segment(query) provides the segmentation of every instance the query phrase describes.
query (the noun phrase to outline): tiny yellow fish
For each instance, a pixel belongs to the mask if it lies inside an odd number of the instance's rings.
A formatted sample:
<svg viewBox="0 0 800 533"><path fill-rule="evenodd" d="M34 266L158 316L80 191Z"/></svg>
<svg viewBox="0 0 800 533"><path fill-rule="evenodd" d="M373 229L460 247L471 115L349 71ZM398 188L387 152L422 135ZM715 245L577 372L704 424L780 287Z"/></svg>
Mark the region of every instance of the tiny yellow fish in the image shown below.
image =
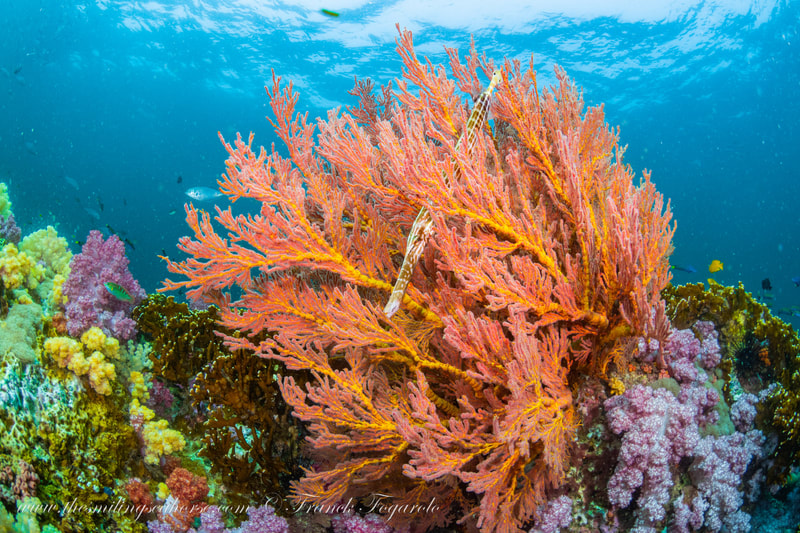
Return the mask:
<svg viewBox="0 0 800 533"><path fill-rule="evenodd" d="M723 270L723 266L724 266L722 262L718 260L713 260L709 266L708 269L710 273L715 273Z"/></svg>

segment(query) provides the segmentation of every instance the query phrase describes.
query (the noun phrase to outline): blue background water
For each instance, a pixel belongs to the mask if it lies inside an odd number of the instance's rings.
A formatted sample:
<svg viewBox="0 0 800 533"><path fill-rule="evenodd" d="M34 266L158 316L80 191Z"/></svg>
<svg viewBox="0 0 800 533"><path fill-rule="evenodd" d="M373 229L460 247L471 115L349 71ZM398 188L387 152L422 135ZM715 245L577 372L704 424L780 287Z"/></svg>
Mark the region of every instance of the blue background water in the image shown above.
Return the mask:
<svg viewBox="0 0 800 533"><path fill-rule="evenodd" d="M800 11L796 3L767 1L691 2L469 1L429 2L423 0L298 2L226 1L69 2L30 0L0 3L0 180L9 183L15 213L25 235L50 223L73 242L82 241L90 229L110 227L135 245L129 252L132 273L152 292L167 273L157 254L176 255L175 243L189 231L183 220L184 191L191 186L215 186L226 155L216 135L255 132L257 145L277 141L265 119L267 104L264 88L273 70L294 82L311 117L322 116L328 108L356 103L347 93L357 75L384 84L399 75L401 65L395 51L396 23L414 31L418 52L443 63L443 44L466 50L472 34L479 49L498 61L505 55L525 60L532 54L544 81L552 80L552 64L561 64L583 89L588 104L605 103L608 122L620 126L627 161L638 173L649 168L660 191L671 200L678 226L672 263L697 267L695 275L676 271L674 282L705 281L711 259L723 260L725 268L714 277L725 284L743 281L748 289L759 294L763 277L772 279L775 309L800 304L800 291L789 278L800 275L799 153L800 143ZM340 12L339 18L324 15L322 7Z"/></svg>

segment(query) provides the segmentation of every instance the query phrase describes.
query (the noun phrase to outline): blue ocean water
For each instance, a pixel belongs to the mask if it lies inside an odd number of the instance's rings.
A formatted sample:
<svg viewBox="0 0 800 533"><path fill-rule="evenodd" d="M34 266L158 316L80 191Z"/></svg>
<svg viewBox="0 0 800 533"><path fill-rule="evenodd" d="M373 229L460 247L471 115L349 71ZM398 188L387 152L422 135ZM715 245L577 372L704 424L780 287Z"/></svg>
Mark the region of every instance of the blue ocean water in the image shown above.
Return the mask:
<svg viewBox="0 0 800 533"><path fill-rule="evenodd" d="M15 215L25 234L52 224L73 243L74 253L91 228L115 232L130 242L131 270L149 293L168 275L159 254L178 256L175 244L189 230L183 220L184 191L193 186L215 187L226 156L216 132L231 140L237 132L255 132L257 145L278 142L267 121L265 86L273 72L292 80L301 93L300 107L312 117L323 116L329 108L356 103L347 93L356 77L387 83L400 75L400 61L395 51L396 25L413 30L418 51L436 63L446 61L443 45L467 50L472 36L478 49L498 61L507 56L527 61L532 53L543 83L553 80L552 64L559 64L581 85L588 104L604 103L608 122L620 126L627 161L638 173L649 168L660 191L670 199L677 226L673 264L696 267L697 273L675 272L674 283L706 281L711 260L722 260L725 269L713 277L724 285L739 282L758 295L764 278L771 280L774 311L800 305L800 289L790 279L800 275L800 35L800 10L797 3L765 0L631 2L478 0L431 2L404 0L373 2L354 0L329 1L88 1L29 0L0 3L0 180L9 184Z"/></svg>

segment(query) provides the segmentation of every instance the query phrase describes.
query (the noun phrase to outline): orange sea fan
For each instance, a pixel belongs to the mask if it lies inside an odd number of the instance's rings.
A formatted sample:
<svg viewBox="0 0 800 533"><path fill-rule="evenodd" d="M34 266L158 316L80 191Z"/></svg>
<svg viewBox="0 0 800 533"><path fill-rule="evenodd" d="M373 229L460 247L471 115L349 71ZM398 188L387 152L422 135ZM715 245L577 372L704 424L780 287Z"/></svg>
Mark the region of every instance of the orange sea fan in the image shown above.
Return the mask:
<svg viewBox="0 0 800 533"><path fill-rule="evenodd" d="M285 400L308 425L316 465L294 484L294 501L330 504L384 493L388 505L438 505L437 513L394 514L390 522L422 530L454 520L491 532L520 532L563 479L577 422L568 381L570 371L602 375L626 336L662 336L665 320L659 293L669 279L668 257L674 228L669 210L646 174L636 185L618 146L618 133L607 126L601 107L585 110L579 93L560 69L554 88L540 92L532 66L506 60L491 100L492 128L477 127L470 142L460 143L471 110L462 92L479 94L481 73L489 79L497 67L472 50L463 64L455 50L448 50L452 80L444 68L416 58L410 32L402 32L397 42L405 72L391 98L370 98L363 83L358 90L363 106L351 113L332 112L314 125L296 111L298 93L275 76L267 89L274 117L271 121L289 154L252 150L253 137L224 144L230 155L219 189L231 199L254 198L263 204L259 215L239 215L217 208L216 221L228 234L223 239L208 214L187 205L187 220L195 236L182 238L179 247L191 256L182 262L168 261L168 269L186 279L165 282L165 291L186 286L190 297L220 304L223 325L245 334L227 343L314 373L306 389L287 378L280 383ZM409 228L422 209L430 211L432 236L414 270L397 314L389 318L383 310L404 259ZM273 335L256 345L248 339L265 329Z"/></svg>

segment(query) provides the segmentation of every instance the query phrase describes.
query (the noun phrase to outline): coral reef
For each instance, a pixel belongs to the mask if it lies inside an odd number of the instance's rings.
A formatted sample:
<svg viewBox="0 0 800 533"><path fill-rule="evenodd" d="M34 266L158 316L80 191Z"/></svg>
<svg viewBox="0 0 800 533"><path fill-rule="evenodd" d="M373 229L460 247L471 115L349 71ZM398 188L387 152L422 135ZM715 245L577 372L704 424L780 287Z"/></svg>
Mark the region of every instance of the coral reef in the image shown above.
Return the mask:
<svg viewBox="0 0 800 533"><path fill-rule="evenodd" d="M121 477L125 464L121 458L129 457L134 448L135 441L133 431L119 408L112 399L102 395L87 396L76 382L49 375L37 361L23 367L16 359L7 360L4 366L4 375L0 388L0 424L4 437L0 452L10 454L26 462L30 467L23 477L29 480L27 485L44 504L54 506L39 514L39 520L58 526L62 530L94 530L97 524L109 519L99 515L87 507L109 501L109 496L104 489L115 486L115 481ZM70 513L59 513L62 506L77 500L87 509L76 508ZM38 480L34 490L29 481L35 476ZM19 471L15 483L22 482ZM19 499L15 506L21 510Z"/></svg>
<svg viewBox="0 0 800 533"><path fill-rule="evenodd" d="M298 94L275 75L268 88L275 129L289 150L253 152L253 138L224 143L229 155L221 189L229 201L251 197L262 204L258 215L217 208L216 218L190 204L185 211L194 236L179 241L188 258L166 264L181 280L165 282L164 290L185 288L190 303L143 292L129 271L123 242L94 230L77 256L52 226L24 235L13 216L6 186L0 183L0 387L0 532L112 531L123 533L472 533L699 532L800 531L800 338L740 286L668 285L672 233L671 213L647 175L635 180L600 106L585 109L579 92L559 68L554 86L541 90L531 65L508 60L496 65L472 49L465 59L448 49L450 71L416 56L408 31L397 38L404 79L377 91L370 80L356 81L357 106L310 124L298 111Z"/></svg>

